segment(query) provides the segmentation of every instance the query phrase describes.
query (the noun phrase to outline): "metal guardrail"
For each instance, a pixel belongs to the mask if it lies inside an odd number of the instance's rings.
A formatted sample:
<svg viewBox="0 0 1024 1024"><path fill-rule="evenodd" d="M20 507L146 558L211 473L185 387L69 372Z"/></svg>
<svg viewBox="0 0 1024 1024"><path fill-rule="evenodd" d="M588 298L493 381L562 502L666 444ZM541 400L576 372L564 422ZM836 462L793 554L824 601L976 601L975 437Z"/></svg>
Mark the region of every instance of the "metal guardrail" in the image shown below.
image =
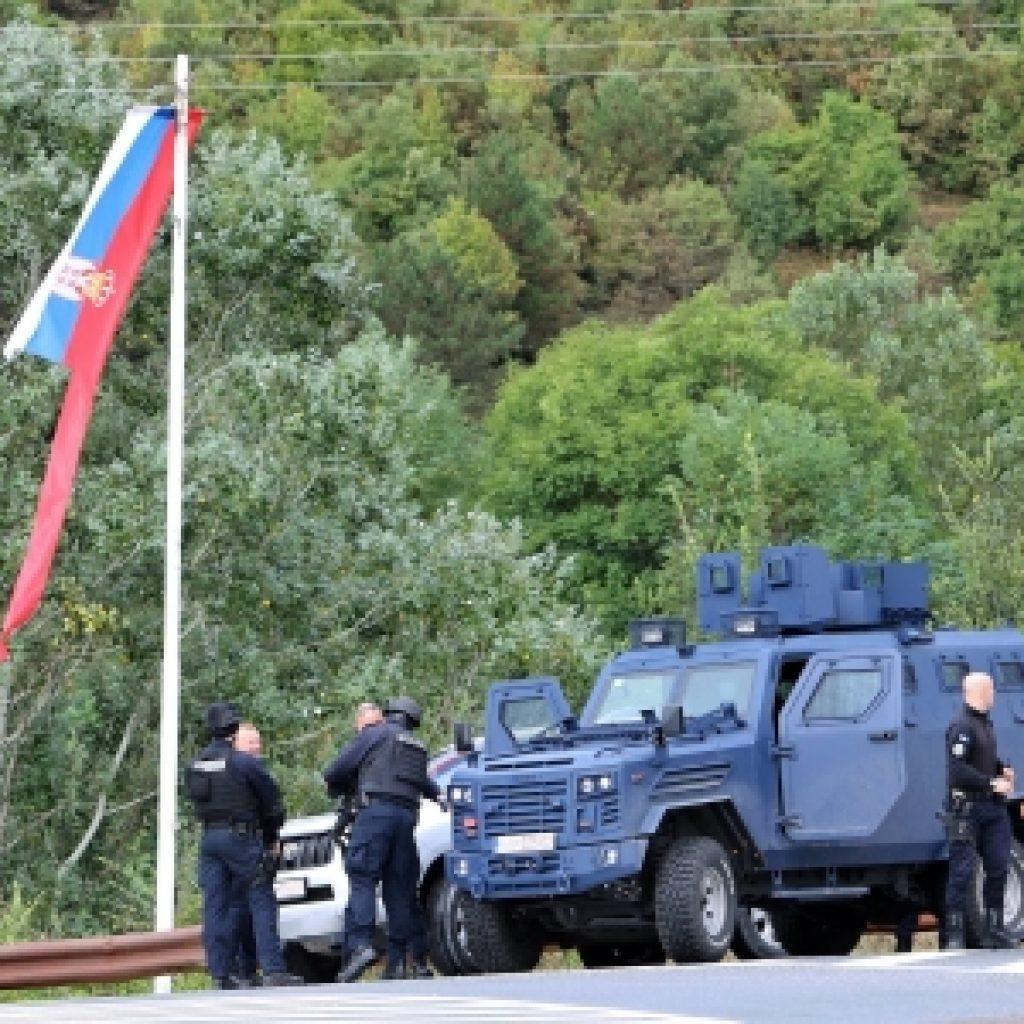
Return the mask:
<svg viewBox="0 0 1024 1024"><path fill-rule="evenodd" d="M205 970L205 958L198 926L157 932L42 941L0 946L0 989L36 988L61 985L115 982L170 974Z"/></svg>

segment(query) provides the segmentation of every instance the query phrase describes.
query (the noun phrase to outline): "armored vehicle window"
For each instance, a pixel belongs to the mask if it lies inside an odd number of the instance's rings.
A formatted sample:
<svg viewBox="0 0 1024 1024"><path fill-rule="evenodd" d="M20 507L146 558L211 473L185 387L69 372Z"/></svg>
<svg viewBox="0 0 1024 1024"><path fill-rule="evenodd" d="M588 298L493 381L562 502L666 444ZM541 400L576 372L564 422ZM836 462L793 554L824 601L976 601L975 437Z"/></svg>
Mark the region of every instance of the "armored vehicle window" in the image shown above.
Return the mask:
<svg viewBox="0 0 1024 1024"><path fill-rule="evenodd" d="M500 714L501 723L517 742L524 742L554 724L550 706L546 699L542 697L509 701L503 704Z"/></svg>
<svg viewBox="0 0 1024 1024"><path fill-rule="evenodd" d="M883 686L882 670L878 669L858 670L837 669L826 672L822 677L804 712L804 720L829 719L855 720L861 717L871 706L882 692Z"/></svg>
<svg viewBox="0 0 1024 1024"><path fill-rule="evenodd" d="M996 686L1000 689L1010 689L1017 690L1024 689L1024 663L1016 660L999 661L995 663L995 678Z"/></svg>
<svg viewBox="0 0 1024 1024"><path fill-rule="evenodd" d="M642 712L647 709L660 715L662 709L669 700L673 686L678 677L677 672L665 673L644 673L612 677L608 683L599 705L595 708L592 719L588 724L600 725L605 724L639 722L643 720Z"/></svg>
<svg viewBox="0 0 1024 1024"><path fill-rule="evenodd" d="M724 704L733 704L740 719L747 719L757 662L742 662L695 666L686 672L678 700L687 718L696 717L718 709Z"/></svg>
<svg viewBox="0 0 1024 1024"><path fill-rule="evenodd" d="M960 659L945 660L940 663L940 676L943 689L961 691L963 680L970 671L967 661Z"/></svg>

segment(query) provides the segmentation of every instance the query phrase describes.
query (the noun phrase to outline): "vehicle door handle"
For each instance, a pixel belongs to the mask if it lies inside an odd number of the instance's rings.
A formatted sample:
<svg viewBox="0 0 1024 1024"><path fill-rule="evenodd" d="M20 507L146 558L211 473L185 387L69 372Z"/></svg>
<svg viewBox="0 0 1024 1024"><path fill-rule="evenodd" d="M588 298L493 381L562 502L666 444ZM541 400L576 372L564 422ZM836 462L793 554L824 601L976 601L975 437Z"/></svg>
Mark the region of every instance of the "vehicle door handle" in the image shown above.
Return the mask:
<svg viewBox="0 0 1024 1024"><path fill-rule="evenodd" d="M880 732L869 733L868 739L872 742L888 742L895 741L898 736L898 732L895 730L885 730Z"/></svg>

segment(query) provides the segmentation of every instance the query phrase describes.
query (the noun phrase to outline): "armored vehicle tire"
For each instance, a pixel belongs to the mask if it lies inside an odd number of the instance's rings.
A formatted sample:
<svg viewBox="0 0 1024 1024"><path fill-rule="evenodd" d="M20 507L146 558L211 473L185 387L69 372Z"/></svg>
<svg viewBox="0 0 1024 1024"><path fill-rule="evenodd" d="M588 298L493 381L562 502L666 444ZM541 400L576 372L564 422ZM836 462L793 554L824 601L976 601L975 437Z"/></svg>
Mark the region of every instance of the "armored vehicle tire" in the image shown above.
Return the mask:
<svg viewBox="0 0 1024 1024"><path fill-rule="evenodd" d="M740 959L764 959L782 957L788 955L776 936L772 918L769 912L761 908L740 906L737 910L735 928L731 948L736 957Z"/></svg>
<svg viewBox="0 0 1024 1024"><path fill-rule="evenodd" d="M655 922L660 941L667 957L677 962L716 962L725 955L733 938L736 912L736 887L730 860L718 841L705 837L682 837L673 841L666 851L656 871L654 891Z"/></svg>
<svg viewBox="0 0 1024 1024"><path fill-rule="evenodd" d="M578 953L583 966L589 969L663 964L665 960L665 953L656 941L622 944L582 944L578 946Z"/></svg>
<svg viewBox="0 0 1024 1024"><path fill-rule="evenodd" d="M864 922L860 915L847 907L827 904L817 904L809 906L798 905L771 911L775 935L785 952L795 956L847 956L857 945L863 933Z"/></svg>
<svg viewBox="0 0 1024 1024"><path fill-rule="evenodd" d="M428 955L433 964L441 974L451 976L479 973L469 957L464 945L466 936L463 924L462 902L469 900L469 896L449 883L442 877L431 882L424 896Z"/></svg>
<svg viewBox="0 0 1024 1024"><path fill-rule="evenodd" d="M543 951L543 939L541 931L528 920L512 911L500 901L479 901L459 892L452 903L460 913L460 926L467 957L480 973L503 973L526 972L536 967Z"/></svg>
<svg viewBox="0 0 1024 1024"><path fill-rule="evenodd" d="M1011 846L1003 904L1004 908L1004 924L1007 930L1015 934L1024 934L1024 847L1015 839ZM978 948L981 944L984 928L985 915L982 890L983 876L981 861L978 856L975 871L975 885L969 890L965 918L965 926L967 945L972 948Z"/></svg>
<svg viewBox="0 0 1024 1024"><path fill-rule="evenodd" d="M330 983L334 981L341 964L341 957L312 952L296 942L287 942L283 950L286 966L289 972L300 976L308 984Z"/></svg>

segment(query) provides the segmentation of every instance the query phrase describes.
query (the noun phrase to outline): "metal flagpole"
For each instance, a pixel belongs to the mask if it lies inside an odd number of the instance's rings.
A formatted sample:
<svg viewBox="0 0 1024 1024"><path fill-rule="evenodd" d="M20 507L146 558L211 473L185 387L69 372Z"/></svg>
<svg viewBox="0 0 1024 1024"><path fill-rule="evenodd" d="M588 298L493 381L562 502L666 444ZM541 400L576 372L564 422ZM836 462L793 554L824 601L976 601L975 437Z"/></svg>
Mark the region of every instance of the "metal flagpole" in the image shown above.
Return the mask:
<svg viewBox="0 0 1024 1024"><path fill-rule="evenodd" d="M184 418L186 286L186 249L189 61L187 55L178 55L175 64L176 110L173 173L173 210L170 315L168 427L167 446L167 488L163 664L161 694L156 901L156 931L163 931L175 928L175 846L178 762L180 680L179 638L180 628L181 504ZM170 976L156 977L153 990L158 993L171 992Z"/></svg>

